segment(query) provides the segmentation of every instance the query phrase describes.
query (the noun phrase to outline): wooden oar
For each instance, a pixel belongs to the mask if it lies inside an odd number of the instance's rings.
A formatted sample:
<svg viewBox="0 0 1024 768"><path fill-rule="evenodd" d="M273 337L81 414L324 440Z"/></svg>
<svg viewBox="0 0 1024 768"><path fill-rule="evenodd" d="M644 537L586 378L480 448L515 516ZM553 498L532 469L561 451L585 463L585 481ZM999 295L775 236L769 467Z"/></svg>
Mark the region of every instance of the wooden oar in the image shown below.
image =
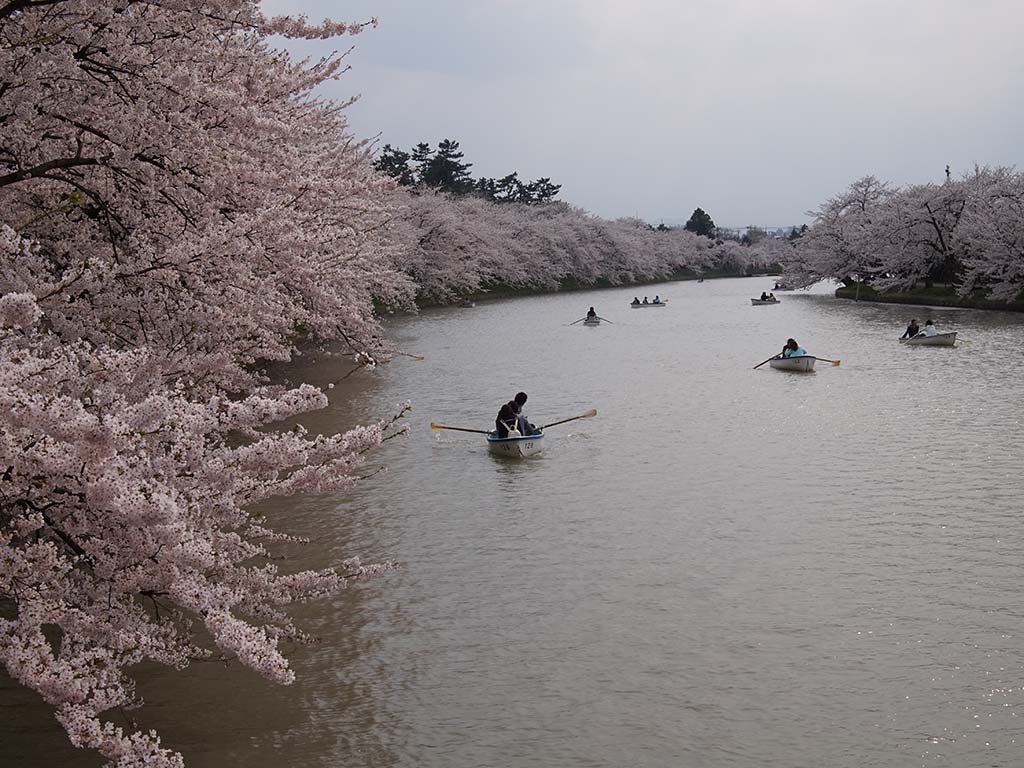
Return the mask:
<svg viewBox="0 0 1024 768"><path fill-rule="evenodd" d="M814 357L815 360L817 360L830 363L836 366L840 366L841 360L832 360L818 357Z"/></svg>
<svg viewBox="0 0 1024 768"><path fill-rule="evenodd" d="M547 424L544 425L538 428L541 430L547 429L549 427L569 422L580 419L589 418L597 415L597 409L591 409L583 414Z"/></svg>
<svg viewBox="0 0 1024 768"><path fill-rule="evenodd" d="M571 326L588 319L585 317L577 320L569 324L567 324L567 326Z"/></svg>
<svg viewBox="0 0 1024 768"><path fill-rule="evenodd" d="M614 324L613 322L605 318L598 316L598 320L599 319L610 324Z"/></svg>
<svg viewBox="0 0 1024 768"><path fill-rule="evenodd" d="M776 354L753 367L753 369L756 369L771 361L773 359L775 359L779 356Z"/></svg>
<svg viewBox="0 0 1024 768"><path fill-rule="evenodd" d="M431 422L431 429L438 429L458 431L483 434L491 434L490 431L441 425L437 423Z"/></svg>

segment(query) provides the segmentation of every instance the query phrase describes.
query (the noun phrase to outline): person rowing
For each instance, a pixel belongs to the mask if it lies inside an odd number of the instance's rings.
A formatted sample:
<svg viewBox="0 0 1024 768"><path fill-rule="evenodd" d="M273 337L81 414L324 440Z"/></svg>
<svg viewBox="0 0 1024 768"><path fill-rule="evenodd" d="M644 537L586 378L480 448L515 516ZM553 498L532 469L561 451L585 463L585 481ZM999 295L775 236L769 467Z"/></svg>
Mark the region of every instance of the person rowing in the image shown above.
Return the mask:
<svg viewBox="0 0 1024 768"><path fill-rule="evenodd" d="M908 339L916 337L920 332L920 328L917 323L916 319L912 319L906 329L901 339Z"/></svg>
<svg viewBox="0 0 1024 768"><path fill-rule="evenodd" d="M631 303L634 305L638 305L641 303L638 297L634 297L633 301Z"/></svg>
<svg viewBox="0 0 1024 768"><path fill-rule="evenodd" d="M593 306L591 306L586 316L586 320L594 320L598 318L597 314Z"/></svg>
<svg viewBox="0 0 1024 768"><path fill-rule="evenodd" d="M780 356L784 358L807 356L808 354L806 350L800 346L798 344L793 338L789 338L784 346Z"/></svg>

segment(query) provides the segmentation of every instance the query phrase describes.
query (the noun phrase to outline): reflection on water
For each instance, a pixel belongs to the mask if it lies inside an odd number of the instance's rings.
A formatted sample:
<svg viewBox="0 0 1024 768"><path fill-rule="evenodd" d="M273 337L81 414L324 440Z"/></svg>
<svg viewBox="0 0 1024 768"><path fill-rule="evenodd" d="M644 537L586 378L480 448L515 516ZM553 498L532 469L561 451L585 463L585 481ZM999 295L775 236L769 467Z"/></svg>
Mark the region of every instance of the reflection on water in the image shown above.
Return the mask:
<svg viewBox="0 0 1024 768"><path fill-rule="evenodd" d="M386 445L374 460L390 468L348 493L281 502L267 508L277 527L315 542L288 552L295 568L333 564L351 555L401 560L402 570L296 611L323 643L291 653L300 682L289 688L275 688L234 667L201 665L185 674L143 671L148 707L137 715L197 766L335 766L622 765L793 766L1013 765L1022 763L1024 655L1017 635L1024 615L1020 459L1024 452L1019 380L1024 316L968 310L934 310L937 326L973 341L956 348L902 347L895 342L910 318L927 319L924 308L840 302L821 292L780 294L780 307L751 307L749 298L772 286L770 278L665 284L654 290L672 301L659 313L629 311L630 289L537 297L429 312L392 321L389 330L404 349L427 356L360 373L332 392L331 407L304 422L315 431L333 431L389 414L406 398L415 402L410 436ZM486 430L501 403L521 389L529 392L528 418L542 424L598 408L598 417L550 428L542 456L517 462L490 455L482 436L429 430L430 421ZM24 766L99 764L71 749L32 696L5 688L4 758ZM754 367L793 336L814 355L843 360L807 376ZM294 380L325 384L345 372L344 362L304 360L286 373ZM615 324L566 326L592 305Z"/></svg>

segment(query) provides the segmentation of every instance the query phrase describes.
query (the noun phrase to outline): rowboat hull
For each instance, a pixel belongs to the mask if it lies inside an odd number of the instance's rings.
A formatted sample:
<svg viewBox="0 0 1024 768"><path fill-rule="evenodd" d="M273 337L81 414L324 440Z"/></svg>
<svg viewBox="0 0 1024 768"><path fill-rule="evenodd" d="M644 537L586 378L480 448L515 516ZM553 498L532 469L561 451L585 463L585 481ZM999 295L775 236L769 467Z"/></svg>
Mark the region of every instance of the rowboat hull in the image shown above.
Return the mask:
<svg viewBox="0 0 1024 768"><path fill-rule="evenodd" d="M661 302L657 303L638 304L632 303L629 305L633 308L660 308L666 306L666 302Z"/></svg>
<svg viewBox="0 0 1024 768"><path fill-rule="evenodd" d="M594 319L592 320L588 319L583 321L583 325L588 326L595 326L600 325L600 319Z"/></svg>
<svg viewBox="0 0 1024 768"><path fill-rule="evenodd" d="M517 437L500 438L493 433L487 435L488 449L492 454L515 458L523 458L540 453L543 448L543 434Z"/></svg>
<svg viewBox="0 0 1024 768"><path fill-rule="evenodd" d="M763 300L751 298L751 303L753 306L770 305L781 303L779 300Z"/></svg>
<svg viewBox="0 0 1024 768"><path fill-rule="evenodd" d="M810 356L796 356L785 358L775 358L770 361L770 366L774 369L797 372L812 372L817 358Z"/></svg>
<svg viewBox="0 0 1024 768"><path fill-rule="evenodd" d="M937 334L933 336L918 336L908 339L900 339L901 343L914 346L944 346L951 347L955 345L957 332Z"/></svg>

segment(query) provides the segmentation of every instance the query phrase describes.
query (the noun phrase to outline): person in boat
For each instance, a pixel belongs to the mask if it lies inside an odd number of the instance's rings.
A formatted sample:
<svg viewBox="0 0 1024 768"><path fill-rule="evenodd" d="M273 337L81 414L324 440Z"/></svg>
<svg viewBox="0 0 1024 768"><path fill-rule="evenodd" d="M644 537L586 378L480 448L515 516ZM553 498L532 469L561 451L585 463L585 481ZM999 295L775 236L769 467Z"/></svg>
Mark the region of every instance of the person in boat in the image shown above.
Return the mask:
<svg viewBox="0 0 1024 768"><path fill-rule="evenodd" d="M777 301L776 297L775 297L773 292L771 292L770 294L769 292L768 300L773 302Z"/></svg>
<svg viewBox="0 0 1024 768"><path fill-rule="evenodd" d="M787 340L780 356L786 358L792 357L807 356L806 350L800 346L798 344L793 337Z"/></svg>
<svg viewBox="0 0 1024 768"><path fill-rule="evenodd" d="M777 282L776 281L772 290L779 290L781 289L781 285Z"/></svg>
<svg viewBox="0 0 1024 768"><path fill-rule="evenodd" d="M523 408L528 398L526 392L518 392L512 402L516 405L517 423L518 430L523 436L540 434L534 424L530 423L523 412Z"/></svg>
<svg viewBox="0 0 1024 768"><path fill-rule="evenodd" d="M653 301L654 304L658 304L662 303L659 295L656 295Z"/></svg>
<svg viewBox="0 0 1024 768"><path fill-rule="evenodd" d="M768 299L768 295L767 293L763 291L760 297L761 302L762 301L767 301Z"/></svg>
<svg viewBox="0 0 1024 768"><path fill-rule="evenodd" d="M920 328L917 323L916 319L912 319L906 329L901 339L907 339L916 337L920 332Z"/></svg>
<svg viewBox="0 0 1024 768"><path fill-rule="evenodd" d="M649 304L648 297L645 296L642 302L642 304Z"/></svg>
<svg viewBox="0 0 1024 768"><path fill-rule="evenodd" d="M928 319L925 324L922 334L929 337L939 335L932 320Z"/></svg>
<svg viewBox="0 0 1024 768"><path fill-rule="evenodd" d="M634 297L633 301L631 303L635 305L639 305L641 303L638 297Z"/></svg>
<svg viewBox="0 0 1024 768"><path fill-rule="evenodd" d="M495 421L497 438L508 438L510 430L516 429L519 415L518 406L514 400L504 404L499 411Z"/></svg>
<svg viewBox="0 0 1024 768"><path fill-rule="evenodd" d="M586 319L589 320L597 319L597 315L595 309L591 306L586 316Z"/></svg>

